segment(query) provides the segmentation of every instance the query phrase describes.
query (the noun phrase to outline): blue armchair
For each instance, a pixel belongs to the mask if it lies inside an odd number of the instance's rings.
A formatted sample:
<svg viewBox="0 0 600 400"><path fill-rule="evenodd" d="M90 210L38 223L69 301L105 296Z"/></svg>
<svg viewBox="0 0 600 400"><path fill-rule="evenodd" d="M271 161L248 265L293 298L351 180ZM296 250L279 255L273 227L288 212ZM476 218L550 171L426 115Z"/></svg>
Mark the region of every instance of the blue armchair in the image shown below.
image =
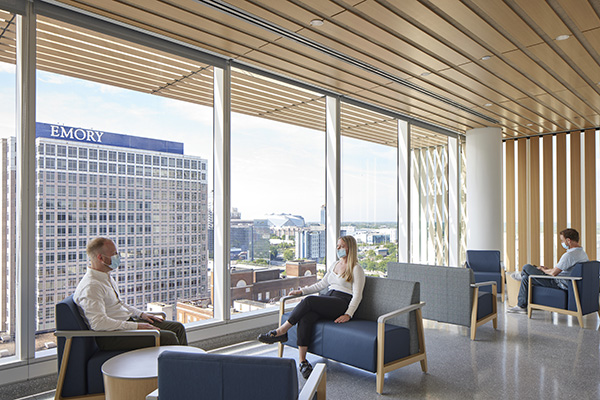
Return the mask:
<svg viewBox="0 0 600 400"><path fill-rule="evenodd" d="M495 281L500 293L502 302L504 301L505 287L505 272L500 257L500 251L492 250L466 250L466 267L473 270L476 283L484 282ZM482 287L481 291L491 291L491 287Z"/></svg>
<svg viewBox="0 0 600 400"><path fill-rule="evenodd" d="M81 316L78 307L70 296L56 304L56 330L55 334L58 338L58 359L59 373L55 398L57 400L73 397L91 399L104 400L104 388L101 367L106 360L125 351L101 351L96 344L95 337L104 336L152 336L154 344L158 346L160 342L160 334L158 330L105 331L91 331Z"/></svg>
<svg viewBox="0 0 600 400"><path fill-rule="evenodd" d="M571 271L570 276L530 276L528 298L528 317L531 318L533 309L543 310L570 315L577 317L580 326L583 327L583 316L597 311L600 317L599 298L599 278L600 262L596 261L591 261L576 264ZM564 279L570 281L568 285L568 290L532 285L533 279Z"/></svg>
<svg viewBox="0 0 600 400"><path fill-rule="evenodd" d="M145 400L173 400L201 398L217 400L260 399L296 400L311 400L316 396L317 400L326 400L326 377L325 364L321 363L317 364L300 393L298 391L298 382L296 364L295 360L260 356L243 356L201 353L188 353L165 351L158 357L158 389L147 396Z"/></svg>

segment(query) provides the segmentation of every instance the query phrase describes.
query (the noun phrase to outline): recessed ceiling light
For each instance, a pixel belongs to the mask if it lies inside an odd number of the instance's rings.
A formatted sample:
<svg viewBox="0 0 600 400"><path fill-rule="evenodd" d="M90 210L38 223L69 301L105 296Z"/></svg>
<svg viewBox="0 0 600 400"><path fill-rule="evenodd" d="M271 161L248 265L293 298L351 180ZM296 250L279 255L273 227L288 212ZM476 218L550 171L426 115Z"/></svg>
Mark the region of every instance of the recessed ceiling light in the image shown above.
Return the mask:
<svg viewBox="0 0 600 400"><path fill-rule="evenodd" d="M420 74L420 75L424 77L429 75L432 73L428 72L424 72Z"/></svg>
<svg viewBox="0 0 600 400"><path fill-rule="evenodd" d="M556 37L556 40L559 41L567 40L570 36L571 35L563 34L565 35L560 35Z"/></svg>
<svg viewBox="0 0 600 400"><path fill-rule="evenodd" d="M491 107L492 105L492 103L487 103L483 105L486 107Z"/></svg>
<svg viewBox="0 0 600 400"><path fill-rule="evenodd" d="M528 123L529 124L525 125L529 127L533 125L532 123Z"/></svg>
<svg viewBox="0 0 600 400"><path fill-rule="evenodd" d="M322 26L324 23L325 22L321 19L314 19L310 21L310 25L315 27Z"/></svg>
<svg viewBox="0 0 600 400"><path fill-rule="evenodd" d="M481 58L482 61L486 61L492 58L491 57L490 55L486 55L482 57Z"/></svg>

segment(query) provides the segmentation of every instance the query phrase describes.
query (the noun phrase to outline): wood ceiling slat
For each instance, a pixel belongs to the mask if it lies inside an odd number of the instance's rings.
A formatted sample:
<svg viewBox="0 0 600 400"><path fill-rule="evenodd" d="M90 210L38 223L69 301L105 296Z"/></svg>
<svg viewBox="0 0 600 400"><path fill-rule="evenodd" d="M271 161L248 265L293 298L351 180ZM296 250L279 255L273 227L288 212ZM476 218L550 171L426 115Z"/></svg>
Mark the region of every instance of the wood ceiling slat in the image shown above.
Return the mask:
<svg viewBox="0 0 600 400"><path fill-rule="evenodd" d="M596 61L576 38L571 38L566 41L562 41L557 43L561 50L570 58L569 62L574 63L577 67L581 68L584 74L596 83L600 81L600 67ZM585 85L587 87L587 81Z"/></svg>
<svg viewBox="0 0 600 400"><path fill-rule="evenodd" d="M457 21L474 33L486 43L490 47L500 53L517 49L508 39L495 30L491 28L489 24L483 20L459 0L429 0L437 7L441 9Z"/></svg>
<svg viewBox="0 0 600 400"><path fill-rule="evenodd" d="M519 7L523 9L527 14L549 37L553 39L562 34L570 34L569 30L548 4L544 1L519 0L515 0Z"/></svg>
<svg viewBox="0 0 600 400"><path fill-rule="evenodd" d="M518 38L518 42L525 47L540 43L542 42L541 38L517 15L502 1L476 0L471 0L472 3L482 10L514 38Z"/></svg>
<svg viewBox="0 0 600 400"><path fill-rule="evenodd" d="M560 76L566 84L576 87L586 86L588 84L573 69L553 50L545 44L541 44L530 47L529 50L545 64L551 66L552 70ZM571 45L576 46L574 38L569 39L569 40L573 39ZM586 60L580 60L583 62ZM597 64L595 68L598 68Z"/></svg>
<svg viewBox="0 0 600 400"><path fill-rule="evenodd" d="M536 80L552 91L565 90L564 86L554 78L550 74L537 64L530 58L520 51L514 51L504 54L508 59L522 70L535 77Z"/></svg>
<svg viewBox="0 0 600 400"><path fill-rule="evenodd" d="M558 2L562 7L562 8L576 24L581 31L585 31L597 28L600 24L600 19L596 13L588 0L558 0Z"/></svg>
<svg viewBox="0 0 600 400"><path fill-rule="evenodd" d="M306 97L291 96L291 94L283 90L285 88L279 88L274 85L269 86L254 84L251 82L241 82L232 78L232 90L238 90L236 91L259 97L271 98L274 101L278 101L286 103L299 103L312 100L310 98Z"/></svg>
<svg viewBox="0 0 600 400"><path fill-rule="evenodd" d="M232 84L251 87L261 90L275 91L280 93L284 93L287 97L299 99L297 100L311 99L323 96L319 93L306 91L296 86L284 85L279 82L275 82L258 76L253 76L237 72L239 73L232 73Z"/></svg>

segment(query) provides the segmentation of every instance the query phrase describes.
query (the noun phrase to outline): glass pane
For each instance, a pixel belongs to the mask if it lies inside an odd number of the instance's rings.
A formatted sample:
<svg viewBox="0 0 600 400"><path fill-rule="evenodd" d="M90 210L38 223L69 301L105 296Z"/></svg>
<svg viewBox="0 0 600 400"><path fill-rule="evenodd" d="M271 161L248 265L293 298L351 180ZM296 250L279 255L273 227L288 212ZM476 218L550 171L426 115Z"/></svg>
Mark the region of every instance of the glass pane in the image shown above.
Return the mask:
<svg viewBox="0 0 600 400"><path fill-rule="evenodd" d="M410 207L411 217L411 261L417 263L439 265L448 265L448 144L446 136L421 129L412 128L411 133L411 201Z"/></svg>
<svg viewBox="0 0 600 400"><path fill-rule="evenodd" d="M208 257L208 205L212 191L212 108L205 106L212 103L212 67L42 17L38 20L37 127L37 290L37 330L36 349L41 350L54 346L55 304L71 294L85 273L89 262L85 249L89 239L100 236L112 239L123 257L121 266L113 273L125 302L142 310L166 311L168 319L176 319L184 323L213 318L208 274L211 263Z"/></svg>
<svg viewBox="0 0 600 400"><path fill-rule="evenodd" d="M342 141L341 208L342 217L340 235L353 235L358 242L359 262L368 274L383 276L387 271L387 262L398 260L397 251L398 236L397 231L397 134L397 121L393 118L344 103L342 103L341 110Z"/></svg>
<svg viewBox="0 0 600 400"><path fill-rule="evenodd" d="M15 50L16 46L15 31L16 15L0 10L0 40L0 105L0 159L0 172L3 185L0 191L0 237L2 242L0 246L0 319L0 364L15 355L15 342L18 338L16 330L16 227L16 195L17 191L16 170L17 155L16 148L16 85L16 59Z"/></svg>
<svg viewBox="0 0 600 400"><path fill-rule="evenodd" d="M292 289L314 283L317 279L317 269L324 270L318 263L323 262L325 255L325 226L321 219L321 211L325 202L325 148L324 125L325 102L321 95L235 69L232 74L232 103L231 202L233 208L231 216L231 285L232 313L239 313L272 307Z"/></svg>

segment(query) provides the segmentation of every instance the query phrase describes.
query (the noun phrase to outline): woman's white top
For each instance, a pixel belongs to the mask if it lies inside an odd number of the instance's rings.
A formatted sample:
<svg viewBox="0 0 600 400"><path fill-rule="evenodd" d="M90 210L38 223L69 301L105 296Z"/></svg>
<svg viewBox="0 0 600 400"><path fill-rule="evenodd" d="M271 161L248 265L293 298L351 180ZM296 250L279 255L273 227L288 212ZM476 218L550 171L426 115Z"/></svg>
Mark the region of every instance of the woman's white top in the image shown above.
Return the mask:
<svg viewBox="0 0 600 400"><path fill-rule="evenodd" d="M354 313L358 307L362 299L363 290L365 282L365 276L364 271L360 265L356 264L353 269L353 282L347 282L346 279L334 272L336 264L340 263L338 259L330 268L325 275L322 280L310 286L301 289L303 295L315 293L327 288L330 290L334 290L346 293L353 296L345 313L351 317L353 317Z"/></svg>

